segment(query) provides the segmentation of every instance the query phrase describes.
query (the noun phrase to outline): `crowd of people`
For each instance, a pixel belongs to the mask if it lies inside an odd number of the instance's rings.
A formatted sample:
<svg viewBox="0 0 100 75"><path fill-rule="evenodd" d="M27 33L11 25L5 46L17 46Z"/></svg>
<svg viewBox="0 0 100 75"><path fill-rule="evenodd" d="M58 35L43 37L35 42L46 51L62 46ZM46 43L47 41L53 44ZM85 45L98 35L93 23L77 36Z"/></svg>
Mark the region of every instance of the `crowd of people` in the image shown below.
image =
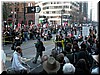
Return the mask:
<svg viewBox="0 0 100 75"><path fill-rule="evenodd" d="M85 37L85 38L84 40L81 34L81 38L75 38L73 34L65 36L63 36L62 31L58 32L60 33L56 35L54 43L55 43L55 48L53 49L52 50L50 55L49 56L47 55L43 55L43 53L42 52L46 50L43 50L43 46L44 46L42 41L41 41L39 37L38 40L36 44L35 45L37 53L36 54L35 61L34 59L33 64L36 64L37 62L37 60L40 54L42 69L43 67L43 71L39 72L39 74L99 74L99 51L100 53L99 48L99 38L97 38L93 30L90 29L90 32L89 36ZM27 73L27 68L23 66L24 62L22 62L21 58L22 54L21 43L17 45L16 45L15 49L13 50L15 50L13 54L12 63L12 67L14 71L15 69L16 73ZM28 31L25 31L28 29L25 29L24 34L25 41L29 40L28 39L27 36L26 36ZM18 39L19 38L17 36L13 38L16 38L15 41L19 40ZM19 35L18 35L19 37L21 36Z"/></svg>

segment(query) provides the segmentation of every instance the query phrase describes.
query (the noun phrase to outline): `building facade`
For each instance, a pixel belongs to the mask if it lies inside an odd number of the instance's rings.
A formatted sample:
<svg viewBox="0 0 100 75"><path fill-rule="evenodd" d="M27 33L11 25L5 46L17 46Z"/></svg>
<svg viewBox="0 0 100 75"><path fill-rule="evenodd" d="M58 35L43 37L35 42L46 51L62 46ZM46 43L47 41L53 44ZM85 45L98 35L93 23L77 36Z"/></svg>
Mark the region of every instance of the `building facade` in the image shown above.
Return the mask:
<svg viewBox="0 0 100 75"><path fill-rule="evenodd" d="M8 20L8 24L10 22L11 23L12 21L13 24L18 23L23 23L27 25L31 23L31 22L34 23L35 23L35 13L27 13L27 7L30 7L35 6L35 2L34 1L30 2L12 2L14 3L10 2L8 3L13 4L9 7L11 8L10 12L12 13L8 14L12 16L8 17L7 22Z"/></svg>
<svg viewBox="0 0 100 75"><path fill-rule="evenodd" d="M40 13L38 14L41 16L46 16L46 18L47 18L49 23L61 25L61 21L62 19L62 24L65 22L70 20L70 16L76 16L74 14L78 15L79 13L79 2L75 2L61 1L50 1L46 2L41 2L41 4L40 3L38 4L37 2L37 6L38 5L42 5L41 8L42 9ZM64 11L62 14L62 10L64 10ZM73 19L76 21L75 19L77 18Z"/></svg>
<svg viewBox="0 0 100 75"><path fill-rule="evenodd" d="M81 18L83 19L79 19L83 21L82 23L85 22L87 22L88 18L88 2L80 2L80 14L82 17Z"/></svg>

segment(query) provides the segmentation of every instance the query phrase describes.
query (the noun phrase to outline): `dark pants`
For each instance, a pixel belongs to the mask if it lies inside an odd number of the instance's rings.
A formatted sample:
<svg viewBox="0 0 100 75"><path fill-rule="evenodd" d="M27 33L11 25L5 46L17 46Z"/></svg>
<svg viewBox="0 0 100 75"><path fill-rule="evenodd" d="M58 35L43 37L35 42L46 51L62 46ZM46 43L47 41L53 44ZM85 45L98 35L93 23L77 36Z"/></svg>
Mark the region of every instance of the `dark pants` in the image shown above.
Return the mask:
<svg viewBox="0 0 100 75"><path fill-rule="evenodd" d="M40 56L41 59L42 57L42 52L37 52L35 58L34 63L36 63L39 56Z"/></svg>

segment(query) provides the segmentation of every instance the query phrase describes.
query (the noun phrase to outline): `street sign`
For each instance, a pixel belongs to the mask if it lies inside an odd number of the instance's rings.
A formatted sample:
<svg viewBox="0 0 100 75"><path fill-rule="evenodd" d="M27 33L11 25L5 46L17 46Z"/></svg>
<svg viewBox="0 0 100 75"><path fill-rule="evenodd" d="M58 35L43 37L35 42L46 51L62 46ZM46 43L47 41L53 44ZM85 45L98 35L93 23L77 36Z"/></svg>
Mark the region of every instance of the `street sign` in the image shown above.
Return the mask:
<svg viewBox="0 0 100 75"><path fill-rule="evenodd" d="M34 8L30 10L32 10L34 13L35 9Z"/></svg>
<svg viewBox="0 0 100 75"><path fill-rule="evenodd" d="M38 6L36 6L35 9L36 10L35 13L39 13L41 10L42 9Z"/></svg>
<svg viewBox="0 0 100 75"><path fill-rule="evenodd" d="M27 7L27 13L35 13L35 6L33 7Z"/></svg>
<svg viewBox="0 0 100 75"><path fill-rule="evenodd" d="M39 13L41 10L42 9L38 6L34 6L32 7L27 7L27 13Z"/></svg>
<svg viewBox="0 0 100 75"><path fill-rule="evenodd" d="M27 13L39 13L41 10L42 9L38 6L34 6L32 7L27 7Z"/></svg>

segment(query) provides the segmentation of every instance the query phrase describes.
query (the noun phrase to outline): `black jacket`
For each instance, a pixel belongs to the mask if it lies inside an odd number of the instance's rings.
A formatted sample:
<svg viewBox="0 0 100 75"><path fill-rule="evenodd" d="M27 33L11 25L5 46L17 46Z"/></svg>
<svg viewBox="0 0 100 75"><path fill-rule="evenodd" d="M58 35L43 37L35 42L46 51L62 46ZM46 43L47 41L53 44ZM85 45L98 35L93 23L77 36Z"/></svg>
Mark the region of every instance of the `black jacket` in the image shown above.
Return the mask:
<svg viewBox="0 0 100 75"><path fill-rule="evenodd" d="M35 45L35 46L37 50L37 52L42 52L43 50L42 51L43 47L43 42L42 41L38 41Z"/></svg>

